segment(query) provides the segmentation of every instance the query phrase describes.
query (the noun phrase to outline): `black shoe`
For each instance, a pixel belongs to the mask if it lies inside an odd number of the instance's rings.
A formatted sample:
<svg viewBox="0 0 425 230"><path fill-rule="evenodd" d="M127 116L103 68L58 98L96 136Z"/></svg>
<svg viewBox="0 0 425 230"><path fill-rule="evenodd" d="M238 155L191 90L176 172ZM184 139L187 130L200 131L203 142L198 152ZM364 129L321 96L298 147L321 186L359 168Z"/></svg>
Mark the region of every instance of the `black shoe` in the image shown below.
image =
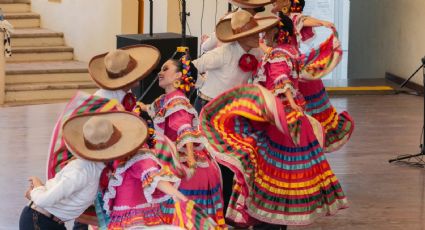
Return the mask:
<svg viewBox="0 0 425 230"><path fill-rule="evenodd" d="M254 230L286 230L287 228L287 226L285 225L278 225L267 223L266 223L263 222L259 224L253 227Z"/></svg>

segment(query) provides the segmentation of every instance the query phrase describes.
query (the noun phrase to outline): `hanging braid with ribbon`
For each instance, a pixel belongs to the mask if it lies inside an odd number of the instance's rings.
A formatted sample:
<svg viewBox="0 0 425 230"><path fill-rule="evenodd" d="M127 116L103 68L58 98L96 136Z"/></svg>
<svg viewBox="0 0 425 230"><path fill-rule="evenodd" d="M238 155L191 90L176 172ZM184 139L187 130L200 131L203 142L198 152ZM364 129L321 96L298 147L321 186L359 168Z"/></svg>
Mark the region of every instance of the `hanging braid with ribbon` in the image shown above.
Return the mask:
<svg viewBox="0 0 425 230"><path fill-rule="evenodd" d="M191 60L187 47L178 47L176 52L175 52L170 60L172 60L177 67L180 72L181 70L182 74L181 78L179 81L180 84L175 86L177 88L187 94L188 93L192 90L195 86L197 75L197 71Z"/></svg>
<svg viewBox="0 0 425 230"><path fill-rule="evenodd" d="M279 22L277 26L279 30L278 33L276 33L274 40L275 41L280 45L288 43L289 40L294 33L294 26L292 21L289 17L285 15L281 12L279 12L280 21Z"/></svg>

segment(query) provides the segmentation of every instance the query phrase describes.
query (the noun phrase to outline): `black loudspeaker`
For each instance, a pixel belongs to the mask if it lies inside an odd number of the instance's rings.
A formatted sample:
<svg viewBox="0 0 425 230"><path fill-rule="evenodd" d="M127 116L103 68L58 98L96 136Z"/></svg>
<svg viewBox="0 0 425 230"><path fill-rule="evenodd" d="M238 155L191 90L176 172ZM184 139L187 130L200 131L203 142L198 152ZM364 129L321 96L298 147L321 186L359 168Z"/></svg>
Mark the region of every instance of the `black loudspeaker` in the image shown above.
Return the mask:
<svg viewBox="0 0 425 230"><path fill-rule="evenodd" d="M138 98L144 93L155 78L161 67L168 59L172 57L172 56L176 50L176 48L182 45L182 35L175 33L156 33L151 36L148 34L139 34L121 35L117 35L117 48L121 48L127 46L139 44L144 44L151 45L155 47L159 50L161 54L161 58L160 62L155 70L147 77L140 82L140 86L138 88L132 89L133 92L136 96ZM157 98L165 92L160 88L156 82L149 91L149 93L141 100L145 103L151 103ZM196 59L198 52L198 38L191 36L186 36L186 45L189 49L190 55L192 59Z"/></svg>

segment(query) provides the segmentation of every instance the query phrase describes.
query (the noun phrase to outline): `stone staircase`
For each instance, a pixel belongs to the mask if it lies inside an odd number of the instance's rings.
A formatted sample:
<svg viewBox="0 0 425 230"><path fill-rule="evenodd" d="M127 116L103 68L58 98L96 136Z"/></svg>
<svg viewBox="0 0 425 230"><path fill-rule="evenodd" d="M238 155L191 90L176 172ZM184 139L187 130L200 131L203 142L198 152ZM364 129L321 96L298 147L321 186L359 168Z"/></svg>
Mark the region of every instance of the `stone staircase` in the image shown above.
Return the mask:
<svg viewBox="0 0 425 230"><path fill-rule="evenodd" d="M91 80L88 74L87 63L81 62L74 60L73 48L65 45L63 33L57 32L42 28L40 28L40 15L31 12L31 6L29 0L0 0L0 7L4 13L4 18L12 24L15 29L11 36L12 51L13 53L12 57L6 59L5 100L6 105L36 104L65 101L73 96L77 90L81 90L91 93L95 91L97 87Z"/></svg>

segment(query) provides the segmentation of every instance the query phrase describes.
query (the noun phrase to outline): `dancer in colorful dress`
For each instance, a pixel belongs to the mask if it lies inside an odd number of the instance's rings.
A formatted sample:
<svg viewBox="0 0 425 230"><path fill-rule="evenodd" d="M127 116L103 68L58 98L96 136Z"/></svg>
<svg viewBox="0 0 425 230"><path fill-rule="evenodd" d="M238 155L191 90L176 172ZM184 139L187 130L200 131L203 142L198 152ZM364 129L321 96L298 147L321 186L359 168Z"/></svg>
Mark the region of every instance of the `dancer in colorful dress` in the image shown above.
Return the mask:
<svg viewBox="0 0 425 230"><path fill-rule="evenodd" d="M294 26L294 32L291 39L291 43L299 50L301 42L308 42L315 37L313 28L323 26L331 29L333 33L318 49L313 49L308 56L303 57L307 59L313 56L322 56L322 58L316 58L317 61L304 66L300 66L300 75L301 79L306 79L299 81L298 89L306 101L305 112L320 121L325 130L326 136L325 152L334 152L343 146L349 139L354 129L354 121L348 112L344 111L339 114L336 109L331 103L328 95L321 79L320 78L331 72L335 68L342 58L342 52L333 23L308 16L302 14L305 4L305 0L277 0L274 5L273 11L281 14L287 14L293 22ZM329 50L329 46L333 46L334 50L327 53L323 50ZM304 59L302 62L307 63Z"/></svg>
<svg viewBox="0 0 425 230"><path fill-rule="evenodd" d="M323 130L319 122L313 118L294 111L291 106L273 95L270 91L258 85L244 85L224 93L208 104L200 115L201 131L208 139L212 147L219 153L216 160L234 170L237 179L233 189L232 199L225 217L242 226L255 225L254 229L286 229L286 225L305 225L313 223L315 219L321 216L334 214L337 210L347 206L347 201L338 180L331 170L323 151ZM286 115L285 110L293 112Z"/></svg>
<svg viewBox="0 0 425 230"><path fill-rule="evenodd" d="M178 151L177 162L164 161L163 163L169 165L175 165L181 163L180 169L170 166L182 179L179 189L182 193L190 199L195 201L197 205L207 213L221 228L225 228L223 208L221 180L219 167L211 155L206 149L204 145L206 141L200 134L198 127L198 115L185 94L194 86L195 79L193 75L190 60L183 49L177 55L165 62L159 73L159 86L165 90L165 94L160 97L149 106L141 105L142 109L148 112L153 119L155 127L155 131L166 136L174 142ZM163 208L171 216L174 212L173 202L171 200L168 207ZM159 156L160 160L165 158Z"/></svg>
<svg viewBox="0 0 425 230"><path fill-rule="evenodd" d="M264 93L264 88L257 88L252 86L240 87L233 91L229 91L207 105L201 116L202 130L216 150L222 153L217 156L218 161L232 169L238 177L226 217L237 223L246 224L253 224L256 220L277 225L302 225L312 223L317 216L335 213L338 209L346 207L347 203L345 196L338 181L332 172L323 154L323 129L319 122L310 116L303 114L304 98L298 91L297 86L299 77L297 68L299 61L298 50L289 43L293 30L292 21L286 16L282 16L279 26L266 32L265 41L272 49L265 55L255 82L264 86L271 93ZM265 111L275 112L271 114L251 114ZM263 94L270 94L266 98ZM232 102L231 97L236 97ZM262 107L260 103L267 105Z"/></svg>

